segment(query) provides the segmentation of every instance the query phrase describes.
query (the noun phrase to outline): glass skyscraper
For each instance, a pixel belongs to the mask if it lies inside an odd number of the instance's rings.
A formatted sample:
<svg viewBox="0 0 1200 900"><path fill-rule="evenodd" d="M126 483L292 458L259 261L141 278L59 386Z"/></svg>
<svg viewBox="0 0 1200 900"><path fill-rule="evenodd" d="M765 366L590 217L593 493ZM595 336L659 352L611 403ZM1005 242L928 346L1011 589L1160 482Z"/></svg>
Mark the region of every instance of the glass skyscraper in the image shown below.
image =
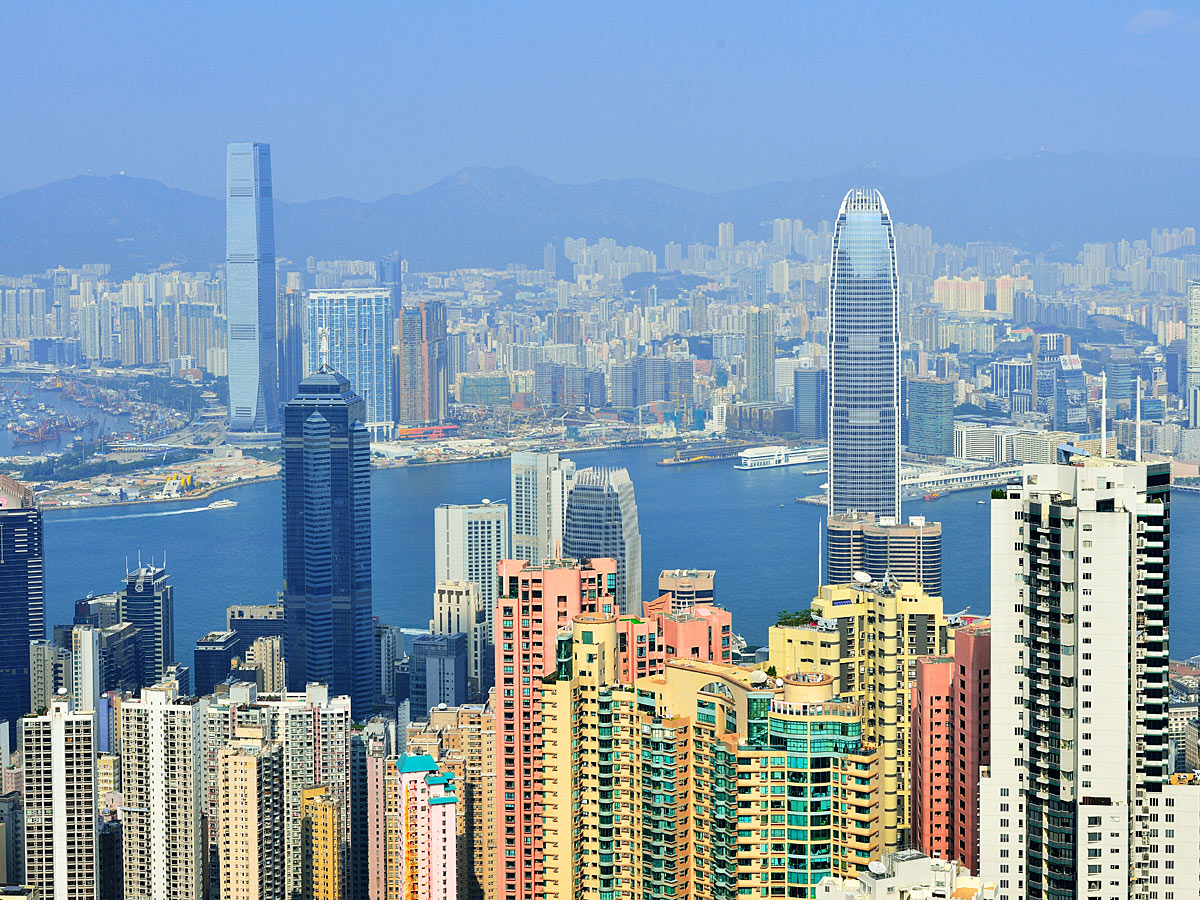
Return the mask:
<svg viewBox="0 0 1200 900"><path fill-rule="evenodd" d="M276 327L276 284L270 151L268 144L241 142L227 145L227 209L226 304L228 335L227 344L230 430L238 432L273 430L278 426L279 414Z"/></svg>
<svg viewBox="0 0 1200 900"><path fill-rule="evenodd" d="M17 720L30 711L30 641L45 639L44 606L43 536L41 511L33 505L33 490L5 476L0 476L0 683L4 688L0 693L0 723L7 722L11 739L17 739Z"/></svg>
<svg viewBox="0 0 1200 900"><path fill-rule="evenodd" d="M576 472L567 503L563 531L563 558L581 561L611 557L617 562L617 583L616 598L622 611L635 615L642 614L641 583L641 539L633 484L626 469L588 468Z"/></svg>
<svg viewBox="0 0 1200 900"><path fill-rule="evenodd" d="M853 511L896 517L900 512L900 366L898 316L898 283L893 226L885 201L878 191L856 189L846 193L834 228L830 277L829 374L829 426L830 446L828 505L830 515Z"/></svg>
<svg viewBox="0 0 1200 900"><path fill-rule="evenodd" d="M393 388L392 349L394 322L392 291L388 288L360 288L352 289L312 291L308 297L308 372L326 365L346 376L352 388L365 402L365 424L377 440L390 438L393 427Z"/></svg>
<svg viewBox="0 0 1200 900"><path fill-rule="evenodd" d="M375 698L371 552L370 435L364 424L365 404L344 376L324 366L301 381L298 394L285 406L283 438L283 535L287 678L290 689L303 691L309 681L325 682L333 695L349 694L357 716L370 714Z"/></svg>

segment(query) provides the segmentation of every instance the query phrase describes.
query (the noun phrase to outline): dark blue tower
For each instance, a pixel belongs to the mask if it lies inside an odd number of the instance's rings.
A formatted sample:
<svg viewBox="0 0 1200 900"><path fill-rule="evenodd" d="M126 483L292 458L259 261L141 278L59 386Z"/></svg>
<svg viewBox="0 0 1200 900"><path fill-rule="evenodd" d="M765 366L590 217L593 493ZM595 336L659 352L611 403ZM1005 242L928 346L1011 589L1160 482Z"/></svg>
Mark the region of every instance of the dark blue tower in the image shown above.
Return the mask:
<svg viewBox="0 0 1200 900"><path fill-rule="evenodd" d="M33 505L33 489L0 475L0 686L0 722L7 721L11 738L17 738L17 721L30 710L30 641L45 639L42 512Z"/></svg>
<svg viewBox="0 0 1200 900"><path fill-rule="evenodd" d="M286 624L285 651L289 689L302 691L308 682L325 682L333 693L350 695L357 718L370 715L375 701L374 656L372 613L371 529L369 450L370 436L364 424L365 402L351 390L349 380L326 366L302 380L298 394L285 406L283 444L284 599Z"/></svg>

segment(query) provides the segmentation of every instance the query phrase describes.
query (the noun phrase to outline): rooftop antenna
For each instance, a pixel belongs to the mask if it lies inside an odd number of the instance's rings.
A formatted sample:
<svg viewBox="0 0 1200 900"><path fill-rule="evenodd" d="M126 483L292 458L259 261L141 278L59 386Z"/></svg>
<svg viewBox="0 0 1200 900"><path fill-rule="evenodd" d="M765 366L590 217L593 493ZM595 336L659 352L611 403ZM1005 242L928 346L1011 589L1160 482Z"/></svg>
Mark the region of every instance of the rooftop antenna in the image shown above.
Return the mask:
<svg viewBox="0 0 1200 900"><path fill-rule="evenodd" d="M1101 374L1102 388L1101 429L1101 458L1107 458L1107 430L1106 426L1107 412L1107 398L1106 387L1107 381L1106 372L1102 370Z"/></svg>
<svg viewBox="0 0 1200 900"><path fill-rule="evenodd" d="M1140 396L1141 394L1140 375L1138 375L1136 380L1135 401L1135 407L1136 411L1135 420L1135 461L1141 462L1142 457L1142 444L1141 411Z"/></svg>

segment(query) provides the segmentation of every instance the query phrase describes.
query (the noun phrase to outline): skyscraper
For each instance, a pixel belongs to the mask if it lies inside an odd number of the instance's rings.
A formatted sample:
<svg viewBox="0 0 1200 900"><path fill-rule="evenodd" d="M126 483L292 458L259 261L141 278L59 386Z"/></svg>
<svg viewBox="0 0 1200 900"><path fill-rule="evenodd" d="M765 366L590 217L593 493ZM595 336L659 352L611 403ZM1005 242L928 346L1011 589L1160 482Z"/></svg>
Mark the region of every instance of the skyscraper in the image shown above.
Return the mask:
<svg viewBox="0 0 1200 900"><path fill-rule="evenodd" d="M1186 330L1186 348L1184 398L1187 405L1189 428L1200 428L1200 281L1193 281L1188 283Z"/></svg>
<svg viewBox="0 0 1200 900"><path fill-rule="evenodd" d="M577 472L569 495L563 532L563 558L578 560L609 558L617 562L616 599L622 609L638 614L642 608L641 585L641 539L633 484L626 469L588 468Z"/></svg>
<svg viewBox="0 0 1200 900"><path fill-rule="evenodd" d="M325 364L349 379L352 388L364 401L365 425L376 439L390 438L394 422L392 351L394 320L392 292L387 288L357 288L353 289L311 291L308 297L308 372L315 371Z"/></svg>
<svg viewBox="0 0 1200 900"><path fill-rule="evenodd" d="M268 144L241 142L227 145L226 298L230 430L241 432L271 430L278 425L279 415L276 328L276 277L270 148Z"/></svg>
<svg viewBox="0 0 1200 900"><path fill-rule="evenodd" d="M278 294L276 319L279 375L279 404L285 404L295 396L300 382L305 374L304 345L304 335L307 324L306 295L301 289L287 290L281 289Z"/></svg>
<svg viewBox="0 0 1200 900"><path fill-rule="evenodd" d="M854 510L896 517L900 512L900 364L898 318L898 283L893 228L888 208L878 190L853 190L846 194L834 228L830 274L829 370L830 410L828 419L830 442L828 505L830 515Z"/></svg>
<svg viewBox="0 0 1200 900"><path fill-rule="evenodd" d="M445 304L442 300L417 301L401 309L399 321L396 361L396 382L395 387L396 421L403 425L414 426L438 424L444 421L447 411L449 385L447 380L448 358Z"/></svg>
<svg viewBox="0 0 1200 900"><path fill-rule="evenodd" d="M809 440L824 441L828 440L828 372L823 369L797 367L793 374L794 431L801 437Z"/></svg>
<svg viewBox="0 0 1200 900"><path fill-rule="evenodd" d="M434 536L435 582L469 582L478 586L478 592L485 623L482 637L487 647L480 650L489 655L493 638L495 601L497 597L496 566L500 560L510 558L509 539L509 506L504 503L487 502L476 504L442 504L434 509ZM491 660L486 654L482 660L483 692L491 683Z"/></svg>
<svg viewBox="0 0 1200 900"><path fill-rule="evenodd" d="M286 405L283 440L283 534L287 677L290 687L301 691L311 681L325 682L334 694L348 694L359 712L365 714L374 704L370 495L369 433L363 423L364 403L351 389L346 377L324 367L303 379L298 395Z"/></svg>
<svg viewBox="0 0 1200 900"><path fill-rule="evenodd" d="M914 581L920 583L928 594L942 596L942 523L928 522L923 516L910 516L907 523L898 522L890 517L876 517L869 514L847 514L828 517L826 524L827 571L824 580L829 584L849 584L857 573L865 572L879 582L889 577L901 582Z"/></svg>
<svg viewBox="0 0 1200 900"><path fill-rule="evenodd" d="M1178 805L1163 798L1168 782L1170 464L1084 459L1080 465L1026 465L1022 484L1009 485L1004 499L991 500L992 689L990 766L980 781L980 869L999 876L997 900L1047 900L1058 897L1154 897L1154 878L1179 878L1181 884L1195 885L1196 844L1159 839L1161 807ZM1200 786L1191 785L1189 809L1177 809L1179 822L1195 822ZM1166 810L1165 827L1173 828L1176 811Z"/></svg>
<svg viewBox="0 0 1200 900"><path fill-rule="evenodd" d="M563 528L568 495L575 475L575 464L570 459L560 459L557 453L516 452L511 455L511 493L510 502L512 514L511 543L512 558L525 560L534 565L562 557Z"/></svg>
<svg viewBox="0 0 1200 900"><path fill-rule="evenodd" d="M225 900L284 900L284 847L283 744L262 740L261 729L246 728L241 735L217 750L215 778L216 796L209 827L210 841L218 846L219 868L211 876L210 896L218 895Z"/></svg>
<svg viewBox="0 0 1200 900"><path fill-rule="evenodd" d="M157 684L170 664L176 662L174 647L174 616L173 587L169 583L165 568L152 563L138 567L127 574L125 588L119 599L119 616L121 621L134 625L141 633L141 657L142 665L139 686L148 687Z"/></svg>
<svg viewBox="0 0 1200 900"><path fill-rule="evenodd" d="M746 399L752 402L771 402L775 400L774 339L774 309L768 305L750 307L745 313Z"/></svg>
<svg viewBox="0 0 1200 900"><path fill-rule="evenodd" d="M931 379L909 379L907 383L907 410L908 432L907 447L911 453L941 456L952 456L954 452L953 430L954 426L954 386L953 382Z"/></svg>
<svg viewBox="0 0 1200 900"><path fill-rule="evenodd" d="M45 639L42 514L33 504L33 489L5 476L0 476L0 681L5 687L0 693L0 722L9 722L10 739L17 739L17 720L30 710L30 642Z"/></svg>
<svg viewBox="0 0 1200 900"><path fill-rule="evenodd" d="M1073 355L1060 356L1054 372L1053 423L1055 430L1083 433L1089 431L1088 418L1088 392L1085 374L1080 357Z"/></svg>

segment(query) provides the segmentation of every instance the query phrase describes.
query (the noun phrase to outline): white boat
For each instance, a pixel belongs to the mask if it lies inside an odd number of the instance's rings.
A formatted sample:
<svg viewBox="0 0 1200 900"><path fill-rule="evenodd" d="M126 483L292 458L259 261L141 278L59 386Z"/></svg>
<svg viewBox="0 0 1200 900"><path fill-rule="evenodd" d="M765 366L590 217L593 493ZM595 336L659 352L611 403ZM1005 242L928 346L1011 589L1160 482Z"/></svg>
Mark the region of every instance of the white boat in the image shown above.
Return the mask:
<svg viewBox="0 0 1200 900"><path fill-rule="evenodd" d="M237 507L237 501L226 499L221 499L209 504L208 509L222 509Z"/></svg>
<svg viewBox="0 0 1200 900"><path fill-rule="evenodd" d="M828 447L802 447L788 448L784 446L771 446L744 450L739 453L735 468L745 470L782 467L783 466L811 464L828 461Z"/></svg>

